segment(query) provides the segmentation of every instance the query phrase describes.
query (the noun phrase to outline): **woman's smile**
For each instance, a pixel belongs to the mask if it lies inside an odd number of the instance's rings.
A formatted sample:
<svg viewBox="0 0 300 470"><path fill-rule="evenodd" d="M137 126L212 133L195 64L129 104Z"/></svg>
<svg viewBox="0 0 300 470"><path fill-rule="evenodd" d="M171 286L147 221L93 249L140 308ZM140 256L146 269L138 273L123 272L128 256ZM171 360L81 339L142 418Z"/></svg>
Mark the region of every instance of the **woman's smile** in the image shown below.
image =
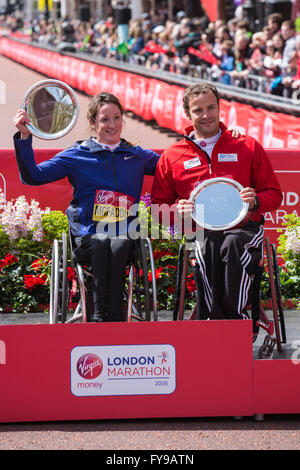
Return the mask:
<svg viewBox="0 0 300 470"><path fill-rule="evenodd" d="M117 143L120 141L123 124L122 116L120 110L117 105L113 104L106 104L100 107L99 107L94 125L94 129L97 134L97 140L103 144L112 145Z"/></svg>

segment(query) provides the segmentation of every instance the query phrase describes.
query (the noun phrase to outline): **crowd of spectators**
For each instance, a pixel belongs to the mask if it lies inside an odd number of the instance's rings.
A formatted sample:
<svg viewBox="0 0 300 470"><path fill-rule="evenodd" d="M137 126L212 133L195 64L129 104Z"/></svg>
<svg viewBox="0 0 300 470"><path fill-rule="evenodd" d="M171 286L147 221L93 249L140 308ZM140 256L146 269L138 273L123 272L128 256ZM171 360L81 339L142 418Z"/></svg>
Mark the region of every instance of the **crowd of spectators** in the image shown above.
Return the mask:
<svg viewBox="0 0 300 470"><path fill-rule="evenodd" d="M280 13L274 13L268 16L265 26L258 32L251 31L249 21L235 17L227 22L220 20L211 23L207 17L190 18L182 11L178 11L174 21L152 17L146 12L141 18L129 21L128 37L126 42L120 42L117 25L112 15L101 21L92 19L88 22L61 20L57 21L33 20L29 31L31 40L56 46L61 50L85 52L100 57L121 60L142 65L150 69L167 71L179 74L196 76L225 84L249 88L281 96L299 98L300 92L300 32L296 32L294 21L284 20ZM6 19L9 28L14 29L14 19Z"/></svg>

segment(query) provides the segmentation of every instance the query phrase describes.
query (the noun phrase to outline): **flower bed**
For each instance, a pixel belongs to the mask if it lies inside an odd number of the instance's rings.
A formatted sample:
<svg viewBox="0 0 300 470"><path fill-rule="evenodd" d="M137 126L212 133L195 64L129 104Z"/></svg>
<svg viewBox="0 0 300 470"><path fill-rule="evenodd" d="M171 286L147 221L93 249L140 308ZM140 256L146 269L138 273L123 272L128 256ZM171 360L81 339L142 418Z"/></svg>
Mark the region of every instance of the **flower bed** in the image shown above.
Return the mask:
<svg viewBox="0 0 300 470"><path fill-rule="evenodd" d="M280 267L280 280L284 299L290 299L299 310L300 308L300 217L295 214L289 214L285 216L285 222L283 223L283 227L280 231L278 250L282 257L283 261Z"/></svg>
<svg viewBox="0 0 300 470"><path fill-rule="evenodd" d="M60 238L62 232L67 230L68 226L66 216L60 211L41 210L37 201L33 200L28 204L25 197L21 196L14 201L6 201L2 192L0 190L0 312L33 312L42 311L48 307L49 299L49 286L50 280L52 243L55 238Z"/></svg>
<svg viewBox="0 0 300 470"><path fill-rule="evenodd" d="M0 190L0 312L35 312L48 310L52 244L54 239L60 239L62 233L68 231L67 217L61 211L41 210L38 202L32 200L29 204L23 195L13 201L5 201L3 195ZM292 215L287 217L279 239L279 250L282 256L279 268L283 299L285 308L300 307L300 226L299 217ZM155 268L155 276L157 284L157 298L159 310L173 310L175 294L178 249L181 241L177 238L173 228L158 227L163 236L159 239L152 239ZM140 210L140 218L141 224L150 234L153 223L150 217L150 196L146 195L141 199ZM191 309L194 304L194 297L195 285L192 273L188 271L186 308ZM263 292L262 301L268 306L269 297L266 278L263 283ZM73 273L69 267L68 277L71 288Z"/></svg>

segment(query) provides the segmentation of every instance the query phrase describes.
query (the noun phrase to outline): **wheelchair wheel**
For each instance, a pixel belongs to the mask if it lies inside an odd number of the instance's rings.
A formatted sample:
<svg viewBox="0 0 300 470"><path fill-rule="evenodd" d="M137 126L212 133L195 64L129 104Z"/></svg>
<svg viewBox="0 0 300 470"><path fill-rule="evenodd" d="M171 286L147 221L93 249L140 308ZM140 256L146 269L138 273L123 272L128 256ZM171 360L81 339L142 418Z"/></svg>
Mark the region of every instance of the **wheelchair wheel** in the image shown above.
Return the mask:
<svg viewBox="0 0 300 470"><path fill-rule="evenodd" d="M138 304L135 308L133 301L134 278L135 276L136 266L132 263L129 268L128 283L127 292L125 288L124 294L125 302L123 307L122 316L122 321L126 321L130 322L134 319L143 320L143 319L140 313L141 312L140 305L140 298L138 295Z"/></svg>
<svg viewBox="0 0 300 470"><path fill-rule="evenodd" d="M68 286L68 281L67 277L68 271L68 246L67 235L63 232L61 242L60 265L60 283L59 288L61 296L59 299L59 307L61 316L61 320L64 324L65 320L66 322L68 303L68 293L69 295Z"/></svg>
<svg viewBox="0 0 300 470"><path fill-rule="evenodd" d="M272 253L269 238L265 236L265 244L267 264L269 276L270 289L272 306L274 323L275 331L276 341L278 352L282 352L281 341L281 336L279 320L278 308L277 295L275 285L274 265L272 257Z"/></svg>
<svg viewBox="0 0 300 470"><path fill-rule="evenodd" d="M176 277L175 296L174 300L173 317L173 321L175 321L178 319L180 302L181 292L181 287L182 277L183 267L184 249L184 245L181 243L179 247L178 256L177 266Z"/></svg>
<svg viewBox="0 0 300 470"><path fill-rule="evenodd" d="M157 302L157 297L155 273L154 261L151 242L148 238L146 239L139 239L137 243L137 250L136 257L129 270L128 283L128 287L125 296L127 303L127 320L130 321L136 320L149 321L158 321Z"/></svg>
<svg viewBox="0 0 300 470"><path fill-rule="evenodd" d="M74 264L74 270L75 270L79 293L79 300L74 313L68 318L67 323L72 323L78 321L85 323L87 320L87 303L91 310L91 300L90 293L88 290L88 286L90 283L91 274L86 270L78 263Z"/></svg>
<svg viewBox="0 0 300 470"><path fill-rule="evenodd" d="M58 240L55 239L53 243L52 250L51 270L50 291L49 313L50 317L50 324L57 323L58 309L58 289L59 269L59 265L58 261L59 257L59 249Z"/></svg>
<svg viewBox="0 0 300 470"><path fill-rule="evenodd" d="M148 276L149 269L148 268L148 262L147 258L148 256L147 249L146 240L142 239L140 239L140 258L142 274L141 277L144 288L144 305L145 317L146 321L150 321L151 317L150 292L150 284ZM136 270L136 279L138 275L137 271Z"/></svg>
<svg viewBox="0 0 300 470"><path fill-rule="evenodd" d="M199 314L199 296L195 291L195 298L196 302L191 313L185 316L186 285L187 277L189 266L190 251L186 247L185 243L181 243L179 247L178 256L177 267L176 280L175 299L173 313L173 321L180 320L195 320Z"/></svg>
<svg viewBox="0 0 300 470"><path fill-rule="evenodd" d="M79 297L77 305L74 312L70 314L66 321L68 323L73 323L79 321L84 323L87 322L87 312L93 312L93 302L91 288L92 279L92 275L88 267L83 267L76 259L74 251L74 242L72 234L69 227L68 235L70 254L71 266L73 270L75 275L74 282L74 292L69 293ZM71 290L73 291L73 285Z"/></svg>
<svg viewBox="0 0 300 470"><path fill-rule="evenodd" d="M179 274L180 280L180 286L179 307L177 320L183 320L184 318L185 301L186 293L186 284L188 267L189 257L189 251L184 246L183 256L181 266L181 274Z"/></svg>
<svg viewBox="0 0 300 470"><path fill-rule="evenodd" d="M280 280L279 273L278 260L277 255L276 248L274 244L271 245L271 246L273 258L274 274L275 287L276 291L277 300L279 315L280 324L281 328L282 343L286 344L286 334L285 323L283 307L282 302L282 296Z"/></svg>
<svg viewBox="0 0 300 470"><path fill-rule="evenodd" d="M139 250L140 248L140 260L142 272L142 277L141 275L144 290L144 294L145 302L144 306L145 314L146 321L158 321L157 304L157 294L156 285L155 270L152 246L150 239L146 238L147 239L140 239ZM150 273L151 280L149 280L149 275Z"/></svg>
<svg viewBox="0 0 300 470"><path fill-rule="evenodd" d="M49 308L50 324L60 322L64 323L66 321L68 300L68 282L67 278L68 258L68 248L67 235L63 232L61 240L54 239L52 251L51 272L50 295L50 306Z"/></svg>

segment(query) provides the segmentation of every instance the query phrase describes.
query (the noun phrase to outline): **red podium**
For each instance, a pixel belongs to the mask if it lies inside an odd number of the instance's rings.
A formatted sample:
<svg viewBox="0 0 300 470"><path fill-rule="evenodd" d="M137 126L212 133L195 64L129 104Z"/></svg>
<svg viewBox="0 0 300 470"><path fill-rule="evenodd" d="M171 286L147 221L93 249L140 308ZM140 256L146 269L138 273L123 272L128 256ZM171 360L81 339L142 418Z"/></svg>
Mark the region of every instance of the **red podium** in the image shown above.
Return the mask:
<svg viewBox="0 0 300 470"><path fill-rule="evenodd" d="M0 327L0 379L1 383L0 422L112 419L233 416L248 416L264 413L300 413L300 366L289 360L252 360L252 321L224 321L168 321L133 323L30 325L5 325Z"/></svg>

